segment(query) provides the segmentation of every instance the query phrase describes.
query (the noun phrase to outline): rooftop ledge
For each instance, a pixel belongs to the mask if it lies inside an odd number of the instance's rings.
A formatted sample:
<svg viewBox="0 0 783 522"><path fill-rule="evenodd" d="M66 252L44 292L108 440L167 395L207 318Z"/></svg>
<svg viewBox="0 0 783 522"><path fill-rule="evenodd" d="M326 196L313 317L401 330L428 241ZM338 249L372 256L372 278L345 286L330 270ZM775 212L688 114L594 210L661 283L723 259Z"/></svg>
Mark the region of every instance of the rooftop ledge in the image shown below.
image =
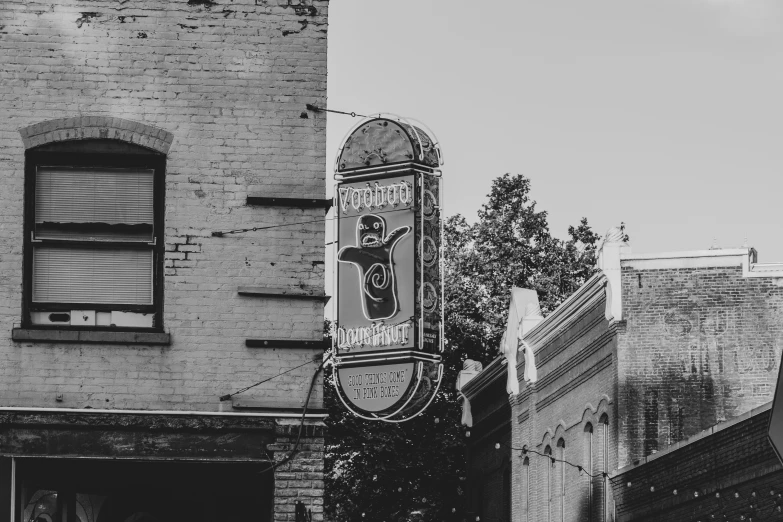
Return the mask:
<svg viewBox="0 0 783 522"><path fill-rule="evenodd" d="M716 433L724 430L749 419L772 408L772 400L736 417L712 426L681 441L668 446L660 451L639 459L632 464L628 465L609 473L609 477L613 478L623 474L642 465L670 454L697 441Z"/></svg>
<svg viewBox="0 0 783 522"><path fill-rule="evenodd" d="M778 278L783 278L783 263L756 263L757 253L753 248L738 248L736 249L718 249L640 254L620 254L621 267L643 270L660 269L677 269L723 267L742 267L744 277L753 278L757 277Z"/></svg>

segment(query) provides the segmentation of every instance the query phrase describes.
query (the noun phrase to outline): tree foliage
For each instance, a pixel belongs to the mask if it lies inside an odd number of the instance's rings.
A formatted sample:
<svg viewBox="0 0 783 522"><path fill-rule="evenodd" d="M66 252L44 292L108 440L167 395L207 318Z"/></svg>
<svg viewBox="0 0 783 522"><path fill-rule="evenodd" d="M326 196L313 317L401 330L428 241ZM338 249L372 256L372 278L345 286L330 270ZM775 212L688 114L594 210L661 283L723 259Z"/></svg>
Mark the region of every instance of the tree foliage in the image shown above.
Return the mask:
<svg viewBox="0 0 783 522"><path fill-rule="evenodd" d="M546 212L537 210L535 201L530 199L530 180L524 176L507 174L494 180L488 200L479 211L477 221L471 224L460 214L447 218L445 225L445 333L447 344L444 356L444 380L438 396L423 415L402 424L363 421L346 412L327 382L325 400L329 410L326 467L326 519L338 522L367 521L405 522L409 521L438 522L464 519L465 456L464 431L460 425L461 410L455 388L456 377L465 359L470 358L486 364L496 357L507 317L510 290L513 286L537 290L543 314L550 312L594 273L596 243L599 238L584 219L568 229L568 239L560 240L550 234Z"/></svg>

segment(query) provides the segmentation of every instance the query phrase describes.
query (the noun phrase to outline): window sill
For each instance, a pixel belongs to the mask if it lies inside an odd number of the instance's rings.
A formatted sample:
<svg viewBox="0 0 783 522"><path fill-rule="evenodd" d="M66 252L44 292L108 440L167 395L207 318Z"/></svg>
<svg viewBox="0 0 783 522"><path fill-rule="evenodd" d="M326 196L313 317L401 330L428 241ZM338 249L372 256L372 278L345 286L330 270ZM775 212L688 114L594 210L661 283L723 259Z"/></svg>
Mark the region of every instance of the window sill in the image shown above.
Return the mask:
<svg viewBox="0 0 783 522"><path fill-rule="evenodd" d="M157 332L123 331L106 331L90 330L13 328L12 333L12 340L22 342L31 341L38 342L61 343L87 343L120 344L171 345L171 337L169 333Z"/></svg>

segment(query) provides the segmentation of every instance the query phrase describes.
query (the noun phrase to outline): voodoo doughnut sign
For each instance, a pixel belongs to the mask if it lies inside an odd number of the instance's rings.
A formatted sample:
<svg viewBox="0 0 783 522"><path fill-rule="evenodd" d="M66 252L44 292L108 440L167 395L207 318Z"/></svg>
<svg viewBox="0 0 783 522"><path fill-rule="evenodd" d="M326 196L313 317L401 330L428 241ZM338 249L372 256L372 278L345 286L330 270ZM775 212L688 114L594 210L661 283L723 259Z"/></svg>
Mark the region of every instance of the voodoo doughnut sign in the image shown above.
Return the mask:
<svg viewBox="0 0 783 522"><path fill-rule="evenodd" d="M379 115L356 126L348 135L338 152L335 171L336 236L338 245L335 263L337 314L333 336L335 363L334 385L343 404L355 414L367 419L401 422L420 414L435 397L442 377L441 353L443 348L442 223L442 181L440 148L431 132L423 130L423 126L397 117Z"/></svg>

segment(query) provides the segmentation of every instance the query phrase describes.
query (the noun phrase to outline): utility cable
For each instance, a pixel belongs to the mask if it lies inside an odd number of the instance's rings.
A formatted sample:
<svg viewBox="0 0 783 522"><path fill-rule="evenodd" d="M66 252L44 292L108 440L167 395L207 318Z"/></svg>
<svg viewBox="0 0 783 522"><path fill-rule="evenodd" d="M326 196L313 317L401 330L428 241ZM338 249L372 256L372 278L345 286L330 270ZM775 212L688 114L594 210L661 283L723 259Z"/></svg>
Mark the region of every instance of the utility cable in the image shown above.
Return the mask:
<svg viewBox="0 0 783 522"><path fill-rule="evenodd" d="M214 231L210 234L214 237L222 237L227 234L233 234L250 232L254 231L271 229L275 228L307 224L318 223L340 219L339 217L333 217L331 218L323 218L316 220L279 224L266 226L254 227L224 231ZM406 207L404 208L400 208L389 210L372 212L375 214L383 214L408 210L415 210L415 207Z"/></svg>
<svg viewBox="0 0 783 522"><path fill-rule="evenodd" d="M608 477L608 473L604 472L593 474L589 472L582 466L562 459L558 459L554 456L538 452L538 451L526 447L522 448L516 448L506 444L503 444L511 450L523 451L523 454L532 453L548 459L552 462L561 462L579 470L592 478L603 477ZM499 447L499 443L496 446L497 449Z"/></svg>
<svg viewBox="0 0 783 522"><path fill-rule="evenodd" d="M323 369L325 365L331 358L331 354L328 354L322 361L314 373L312 378L307 396L304 404L297 437L293 447L285 457L276 463L261 471L258 473L264 473L268 471L273 471L284 464L291 460L298 451L298 447L302 436L308 405L319 374Z"/></svg>
<svg viewBox="0 0 783 522"><path fill-rule="evenodd" d="M221 402L231 399L234 396L242 393L252 388L285 374L307 365L316 361L314 360L309 360L304 363L298 366L289 369L265 379L249 386L248 386L230 394L228 394L218 397Z"/></svg>

